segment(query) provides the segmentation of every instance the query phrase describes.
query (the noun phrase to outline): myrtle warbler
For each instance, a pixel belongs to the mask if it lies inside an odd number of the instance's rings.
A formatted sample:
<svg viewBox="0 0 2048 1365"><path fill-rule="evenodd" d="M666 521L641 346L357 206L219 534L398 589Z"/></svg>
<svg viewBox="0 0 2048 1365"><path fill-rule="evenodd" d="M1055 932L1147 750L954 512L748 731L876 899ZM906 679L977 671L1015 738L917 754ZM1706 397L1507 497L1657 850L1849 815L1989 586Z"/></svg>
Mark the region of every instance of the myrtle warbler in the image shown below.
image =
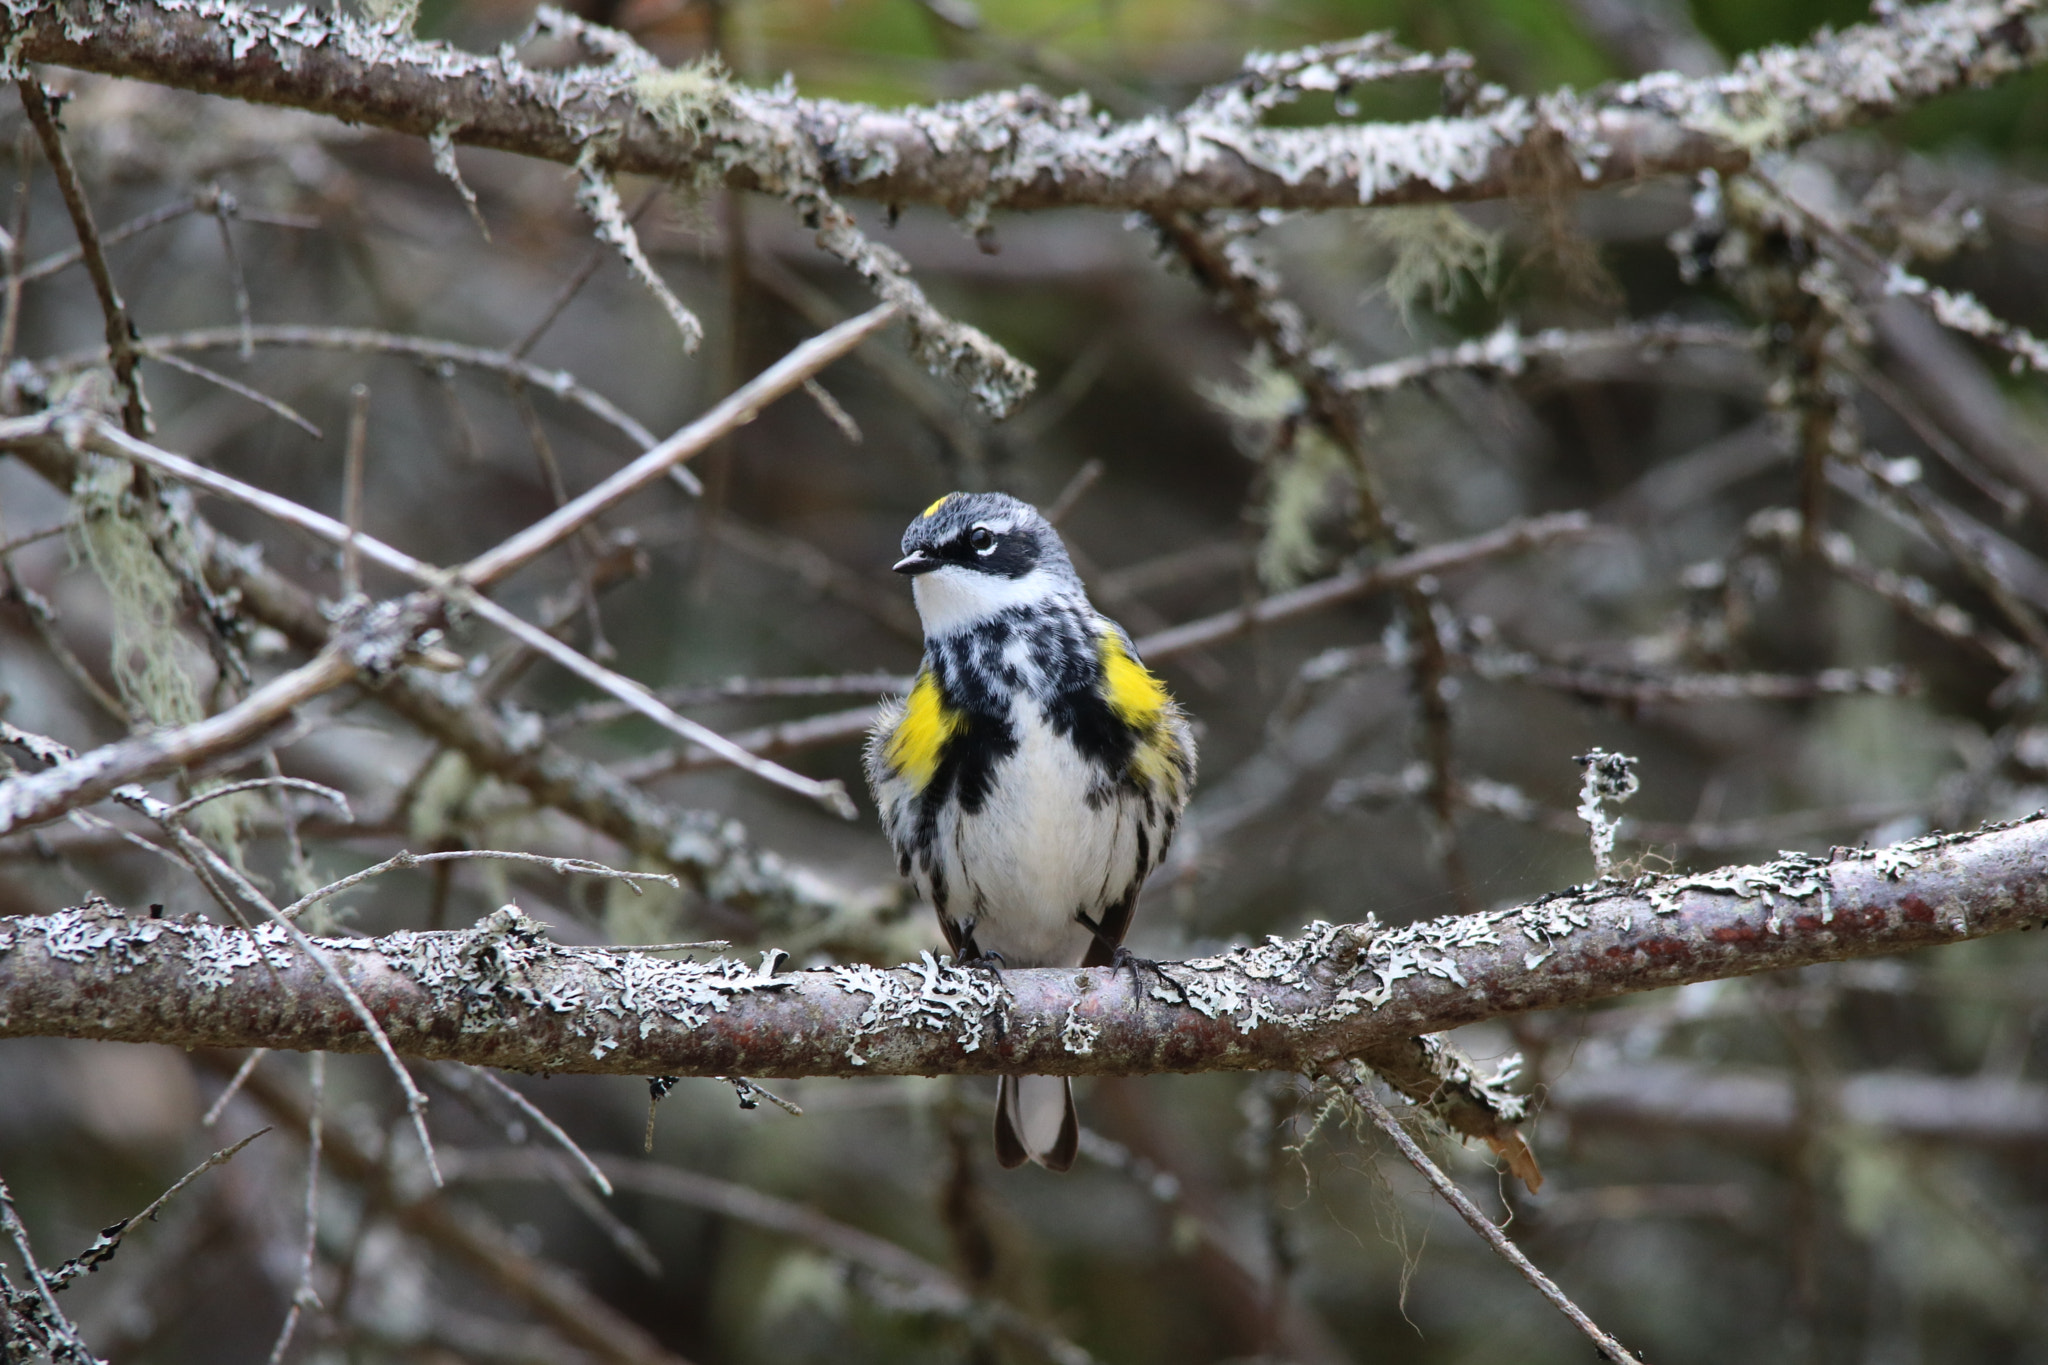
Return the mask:
<svg viewBox="0 0 2048 1365"><path fill-rule="evenodd" d="M956 960L1020 967L1106 965L1128 959L1121 946L1144 880L1166 853L1194 779L1195 742L1184 712L1139 660L1128 634L1094 609L1057 533L1036 509L1008 495L953 493L931 504L906 530L896 571L912 576L927 648L909 696L885 706L866 748L866 772L901 872L934 907ZM1056 1171L1072 1165L1079 1139L1070 1083L1065 1078L1004 1076L1000 1083L995 1129L998 1159L1007 1168L1029 1159Z"/></svg>

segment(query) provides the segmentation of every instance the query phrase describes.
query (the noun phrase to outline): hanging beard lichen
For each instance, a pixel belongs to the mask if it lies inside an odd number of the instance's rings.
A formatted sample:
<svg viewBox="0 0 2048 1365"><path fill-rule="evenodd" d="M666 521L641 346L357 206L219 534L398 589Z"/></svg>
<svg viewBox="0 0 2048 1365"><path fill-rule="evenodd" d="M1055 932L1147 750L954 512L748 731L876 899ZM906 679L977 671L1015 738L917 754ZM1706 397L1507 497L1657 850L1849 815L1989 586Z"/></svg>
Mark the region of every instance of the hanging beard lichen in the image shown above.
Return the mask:
<svg viewBox="0 0 2048 1365"><path fill-rule="evenodd" d="M89 565L104 586L110 602L111 674L133 721L164 727L186 726L204 718L205 712L195 675L196 650L177 629L183 593L177 575L165 563L142 517L144 512L133 490L134 468L123 462L94 457L81 472L72 489L71 538L75 554ZM202 833L240 863L240 834L248 819L247 799L238 795L207 802L192 813ZM194 789L201 793L214 784L200 783Z"/></svg>
<svg viewBox="0 0 2048 1365"><path fill-rule="evenodd" d="M1374 210L1363 216L1359 229L1365 239L1389 257L1381 286L1409 329L1413 330L1415 310L1423 304L1439 314L1455 304L1468 287L1485 297L1493 293L1500 261L1501 236L1475 226L1462 214L1447 206L1401 207Z"/></svg>
<svg viewBox="0 0 2048 1365"><path fill-rule="evenodd" d="M184 657L188 647L176 628L182 594L179 583L160 558L143 523L131 488L133 468L123 463L94 458L82 472L72 490L73 545L106 587L111 607L111 669L118 691L134 718L162 726L187 725L204 717L198 690Z"/></svg>
<svg viewBox="0 0 2048 1365"><path fill-rule="evenodd" d="M1270 589L1293 587L1329 568L1333 557L1325 542L1331 529L1343 521L1355 501L1358 489L1357 470L1344 453L1320 428L1305 418L1302 391L1293 379L1273 365L1262 349L1246 360L1244 385L1203 384L1202 395L1234 420L1241 449L1265 465L1266 486L1259 517L1265 527L1255 562L1259 578Z"/></svg>

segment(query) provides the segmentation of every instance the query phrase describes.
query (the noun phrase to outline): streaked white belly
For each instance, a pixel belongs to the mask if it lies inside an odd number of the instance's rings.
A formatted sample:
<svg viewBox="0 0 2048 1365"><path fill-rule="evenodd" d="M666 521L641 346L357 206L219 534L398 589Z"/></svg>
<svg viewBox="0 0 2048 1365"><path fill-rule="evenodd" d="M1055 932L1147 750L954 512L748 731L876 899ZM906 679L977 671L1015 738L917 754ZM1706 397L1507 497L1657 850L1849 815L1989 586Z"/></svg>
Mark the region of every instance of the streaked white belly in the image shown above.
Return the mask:
<svg viewBox="0 0 2048 1365"><path fill-rule="evenodd" d="M974 938L983 951L997 953L1011 966L1078 966L1093 938L1075 919L1077 910L1096 917L1127 888L1136 866L1139 800L1119 790L1091 807L1088 797L1108 789L1105 776L1051 729L1037 705L1020 701L1014 716L1019 748L997 768L988 801L977 814L962 816L955 810L940 822L938 845L949 887L949 913L958 920L975 919Z"/></svg>

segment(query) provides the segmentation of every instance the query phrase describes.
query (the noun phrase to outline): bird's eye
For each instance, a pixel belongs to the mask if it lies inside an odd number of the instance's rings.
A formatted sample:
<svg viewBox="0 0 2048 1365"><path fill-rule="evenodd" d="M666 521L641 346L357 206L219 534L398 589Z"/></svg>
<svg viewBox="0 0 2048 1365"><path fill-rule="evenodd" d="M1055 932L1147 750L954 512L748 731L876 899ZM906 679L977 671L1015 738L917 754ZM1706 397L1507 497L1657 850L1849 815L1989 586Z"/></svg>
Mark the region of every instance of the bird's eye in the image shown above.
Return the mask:
<svg viewBox="0 0 2048 1365"><path fill-rule="evenodd" d="M994 533L984 526L975 526L968 537L970 546L980 555L986 555L992 552L995 547L997 538Z"/></svg>

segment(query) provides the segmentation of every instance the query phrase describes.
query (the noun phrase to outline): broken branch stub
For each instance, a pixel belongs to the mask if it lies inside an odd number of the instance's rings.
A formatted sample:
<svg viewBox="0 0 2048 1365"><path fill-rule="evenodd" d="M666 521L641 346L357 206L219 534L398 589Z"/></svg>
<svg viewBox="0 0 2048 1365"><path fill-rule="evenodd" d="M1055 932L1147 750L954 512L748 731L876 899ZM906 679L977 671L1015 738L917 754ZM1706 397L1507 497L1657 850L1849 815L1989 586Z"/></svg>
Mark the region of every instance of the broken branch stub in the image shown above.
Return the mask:
<svg viewBox="0 0 2048 1365"><path fill-rule="evenodd" d="M1172 985L1102 969L1009 970L1000 980L927 957L910 967L836 966L782 974L730 960L693 964L549 942L539 925L503 911L471 930L320 941L402 1052L519 1070L651 1075L783 1077L961 1073L1120 1074L1266 1069L1302 1070L1502 1014L1565 1006L1658 987L1895 952L2030 927L2048 917L2048 817L1868 850L1575 888L1522 906L1384 928L1373 922L1311 925L1303 934L1163 968ZM253 934L207 922L133 919L99 902L45 916L0 919L0 1036L67 1036L203 1046L366 1051L372 1042L343 997L269 925Z"/></svg>

